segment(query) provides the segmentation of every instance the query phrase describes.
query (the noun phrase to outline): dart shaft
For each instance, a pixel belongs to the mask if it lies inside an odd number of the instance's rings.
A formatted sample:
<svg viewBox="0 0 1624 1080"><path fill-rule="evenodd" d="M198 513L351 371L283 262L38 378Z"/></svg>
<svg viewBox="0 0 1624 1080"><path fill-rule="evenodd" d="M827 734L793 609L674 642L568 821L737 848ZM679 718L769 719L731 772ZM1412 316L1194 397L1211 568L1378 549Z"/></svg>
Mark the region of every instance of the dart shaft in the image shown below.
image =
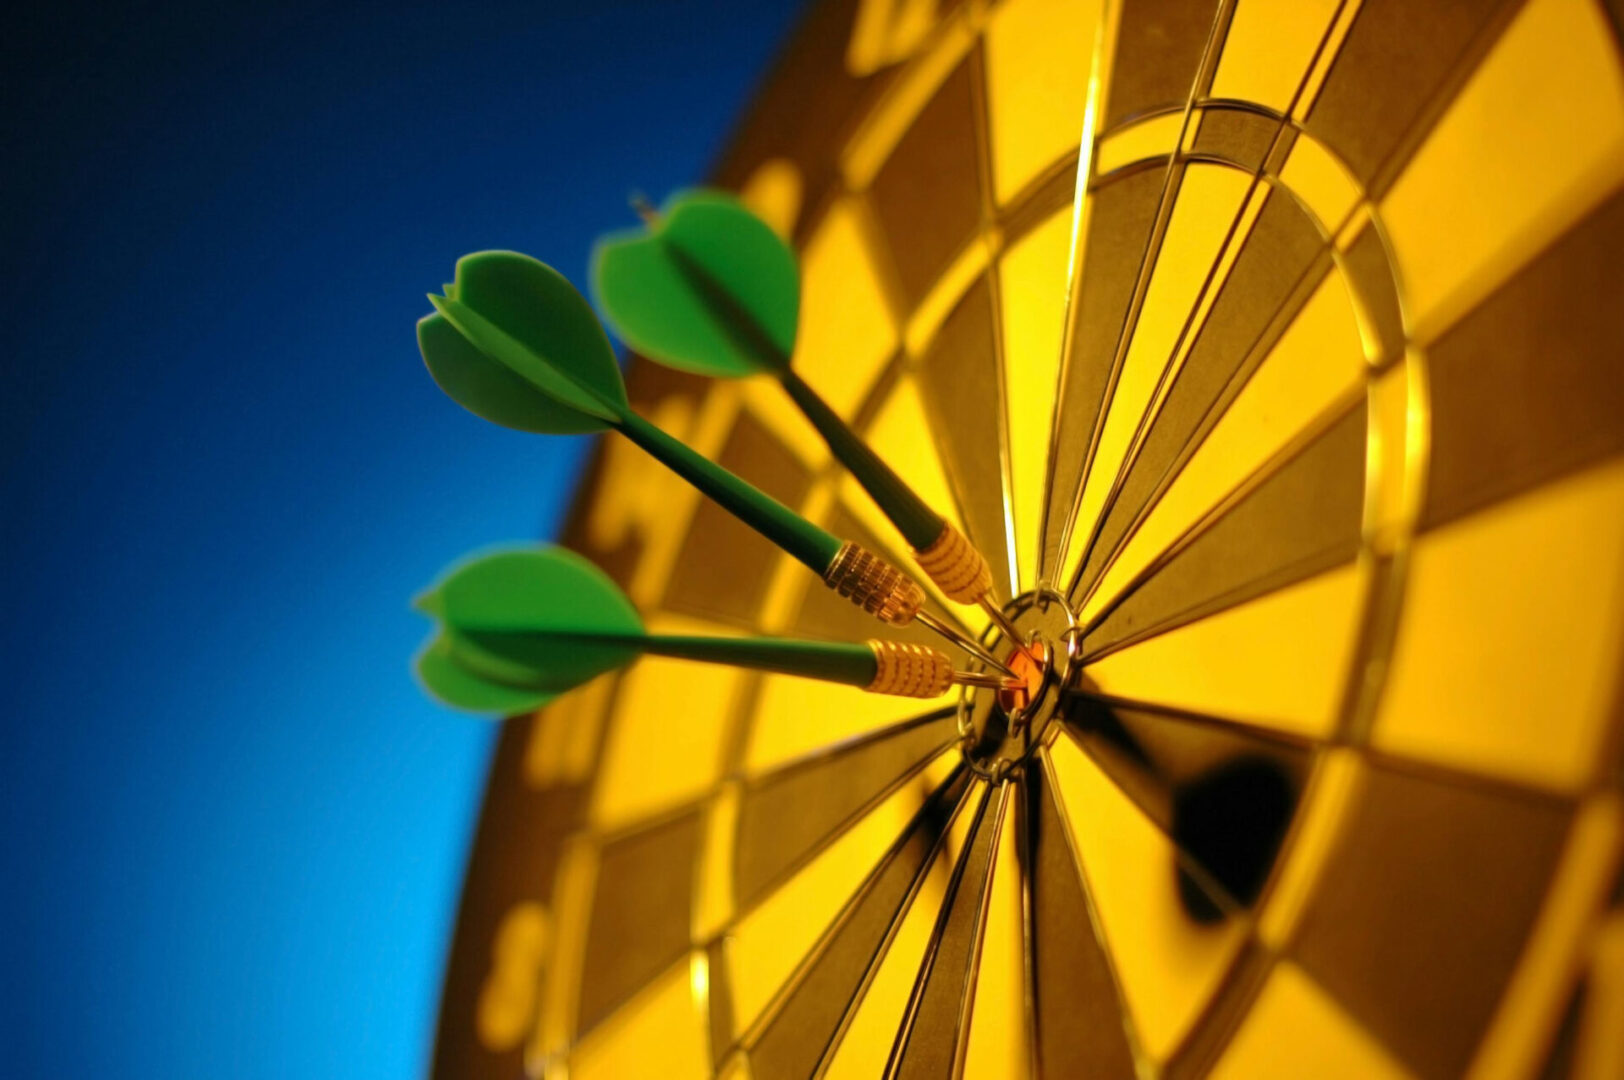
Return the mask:
<svg viewBox="0 0 1624 1080"><path fill-rule="evenodd" d="M652 654L704 662L729 664L761 670L863 687L873 681L875 670L874 655L867 645L771 638L734 638L699 636L651 635L644 639L643 649Z"/></svg>
<svg viewBox="0 0 1624 1080"><path fill-rule="evenodd" d="M823 574L841 548L841 542L827 531L809 521L734 474L701 455L629 409L621 416L620 429L626 436L732 514L817 573Z"/></svg>
<svg viewBox="0 0 1624 1080"><path fill-rule="evenodd" d="M785 368L780 378L788 394L824 440L833 454L869 494L885 515L914 549L926 549L941 535L944 523L942 517L928 506L839 416L803 379L791 369Z"/></svg>

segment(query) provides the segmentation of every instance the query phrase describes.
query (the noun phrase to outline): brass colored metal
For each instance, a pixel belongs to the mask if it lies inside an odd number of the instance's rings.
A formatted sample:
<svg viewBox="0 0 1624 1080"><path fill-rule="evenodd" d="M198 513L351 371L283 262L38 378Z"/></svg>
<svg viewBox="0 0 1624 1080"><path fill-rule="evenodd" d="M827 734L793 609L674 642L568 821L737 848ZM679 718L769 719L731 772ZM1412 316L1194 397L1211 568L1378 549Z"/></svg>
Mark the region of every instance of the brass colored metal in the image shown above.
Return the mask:
<svg viewBox="0 0 1624 1080"><path fill-rule="evenodd" d="M822 575L828 586L883 622L898 626L906 625L916 617L925 600L923 591L916 583L887 562L851 541L846 541Z"/></svg>
<svg viewBox="0 0 1624 1080"><path fill-rule="evenodd" d="M928 548L914 551L914 558L920 567L949 599L962 604L974 604L989 593L992 583L991 571L985 559L963 534L950 523L944 522L942 533Z"/></svg>
<svg viewBox="0 0 1624 1080"><path fill-rule="evenodd" d="M871 639L867 643L876 658L876 676L866 689L871 692L922 698L932 698L943 694L953 682L954 671L951 660L942 652L923 645Z"/></svg>

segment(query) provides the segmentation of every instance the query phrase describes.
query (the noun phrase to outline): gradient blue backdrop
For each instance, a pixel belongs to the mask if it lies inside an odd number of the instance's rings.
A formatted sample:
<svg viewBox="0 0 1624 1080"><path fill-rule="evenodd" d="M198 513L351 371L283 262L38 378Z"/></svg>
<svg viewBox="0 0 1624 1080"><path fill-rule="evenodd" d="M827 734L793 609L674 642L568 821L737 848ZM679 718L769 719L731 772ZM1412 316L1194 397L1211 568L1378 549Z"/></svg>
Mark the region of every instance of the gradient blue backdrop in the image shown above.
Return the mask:
<svg viewBox="0 0 1624 1080"><path fill-rule="evenodd" d="M664 191L700 178L794 20L789 3L532 3L459 5L39 4L9 14L0 127L3 238L9 281L0 360L0 498L3 856L1 1075L23 1077L410 1077L425 1073L447 940L493 728L433 708L408 679L407 660L426 628L405 603L445 563L471 547L555 530L585 445L499 431L458 410L431 385L416 356L412 324L462 251L507 246L544 256L580 282L592 234L628 222L627 190Z"/></svg>

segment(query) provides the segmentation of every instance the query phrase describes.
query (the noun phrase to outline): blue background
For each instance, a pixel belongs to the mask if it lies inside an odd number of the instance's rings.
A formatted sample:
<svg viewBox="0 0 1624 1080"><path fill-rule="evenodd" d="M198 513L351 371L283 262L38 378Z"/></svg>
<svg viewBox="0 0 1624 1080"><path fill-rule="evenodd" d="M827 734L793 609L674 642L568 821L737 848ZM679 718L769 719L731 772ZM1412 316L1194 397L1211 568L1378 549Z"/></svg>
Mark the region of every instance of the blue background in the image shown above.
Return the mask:
<svg viewBox="0 0 1624 1080"><path fill-rule="evenodd" d="M443 960L494 728L438 709L419 695L406 666L426 628L405 600L466 549L555 530L586 445L503 432L466 415L434 389L417 356L411 328L460 252L492 246L530 250L580 281L592 235L630 222L628 190L664 191L701 178L794 20L787 3L530 3L506 6L390 5L32 5L9 14L0 127L3 243L10 276L0 364L0 557L3 561L0 960L4 1001L0 1072L10 1076L411 1077L426 1072Z"/></svg>

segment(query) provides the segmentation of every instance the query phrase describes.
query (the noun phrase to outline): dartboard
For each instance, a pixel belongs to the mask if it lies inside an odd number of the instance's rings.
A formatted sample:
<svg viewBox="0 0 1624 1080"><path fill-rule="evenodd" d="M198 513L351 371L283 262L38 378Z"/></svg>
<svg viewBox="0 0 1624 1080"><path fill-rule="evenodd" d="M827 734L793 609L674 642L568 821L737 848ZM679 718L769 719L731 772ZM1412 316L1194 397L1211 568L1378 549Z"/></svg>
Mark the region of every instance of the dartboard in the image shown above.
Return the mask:
<svg viewBox="0 0 1624 1080"><path fill-rule="evenodd" d="M795 245L804 289L795 367L888 463L985 553L1008 618L1047 647L1052 676L1016 725L990 690L965 688L923 704L785 676L648 657L505 726L489 780L446 979L434 1067L439 1077L1290 1077L1619 1076L1624 1046L1624 913L1618 913L1624 663L1624 90L1616 7L1593 0L863 0L828 0L809 11L713 175ZM655 631L767 633L861 642L876 626L793 561L619 439L598 447L564 540L617 579ZM910 566L907 549L771 379L714 382L632 361L632 403L667 430L835 533ZM937 615L996 645L983 614L933 596Z"/></svg>

